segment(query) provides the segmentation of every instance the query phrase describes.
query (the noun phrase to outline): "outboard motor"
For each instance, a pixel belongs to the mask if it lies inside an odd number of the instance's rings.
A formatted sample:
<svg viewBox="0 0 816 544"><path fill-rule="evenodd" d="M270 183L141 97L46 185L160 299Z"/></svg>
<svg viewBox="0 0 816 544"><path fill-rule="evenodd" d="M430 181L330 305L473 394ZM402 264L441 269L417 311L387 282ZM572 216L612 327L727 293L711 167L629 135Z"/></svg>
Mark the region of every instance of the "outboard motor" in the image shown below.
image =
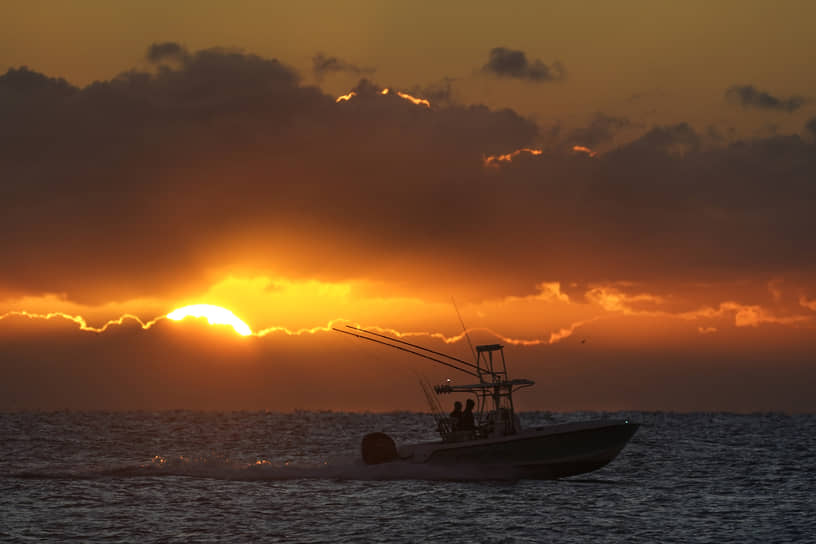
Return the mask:
<svg viewBox="0 0 816 544"><path fill-rule="evenodd" d="M368 465L379 464L392 461L398 458L397 448L394 441L387 434L380 432L373 432L364 436L361 445L361 450L363 461Z"/></svg>

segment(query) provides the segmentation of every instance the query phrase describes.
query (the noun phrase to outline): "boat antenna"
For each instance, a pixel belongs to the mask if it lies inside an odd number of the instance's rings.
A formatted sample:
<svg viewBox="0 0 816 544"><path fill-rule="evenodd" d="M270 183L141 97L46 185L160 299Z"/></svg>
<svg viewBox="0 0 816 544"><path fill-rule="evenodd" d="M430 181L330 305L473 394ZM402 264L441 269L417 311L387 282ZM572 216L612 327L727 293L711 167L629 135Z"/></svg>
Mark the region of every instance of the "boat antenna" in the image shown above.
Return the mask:
<svg viewBox="0 0 816 544"><path fill-rule="evenodd" d="M386 339L390 341L405 345L447 358L479 371L480 371L479 367L469 362L450 355L427 348L398 339L394 338L355 326L349 325L345 327L355 330L374 336Z"/></svg>
<svg viewBox="0 0 816 544"><path fill-rule="evenodd" d="M465 369L453 364L422 353L364 336L336 328L331 328L337 332L350 335L362 339L384 345L428 359L443 365L478 378L478 374L469 370ZM362 332L368 332L361 329L356 329ZM355 329L357 327L349 327Z"/></svg>
<svg viewBox="0 0 816 544"><path fill-rule="evenodd" d="M458 318L463 330L463 332L467 340L474 360L477 358L473 345L466 327L464 323L453 296L452 295L451 300L457 314Z"/></svg>

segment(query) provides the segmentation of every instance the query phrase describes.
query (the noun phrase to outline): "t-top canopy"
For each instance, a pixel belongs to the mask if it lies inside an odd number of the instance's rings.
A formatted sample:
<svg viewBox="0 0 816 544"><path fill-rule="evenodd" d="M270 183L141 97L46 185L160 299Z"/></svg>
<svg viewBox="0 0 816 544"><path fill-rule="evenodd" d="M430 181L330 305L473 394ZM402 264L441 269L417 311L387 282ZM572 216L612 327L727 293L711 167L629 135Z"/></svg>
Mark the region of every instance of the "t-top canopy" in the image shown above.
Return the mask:
<svg viewBox="0 0 816 544"><path fill-rule="evenodd" d="M528 379L512 379L493 383L489 382L482 382L477 384L453 385L448 383L434 386L433 389L438 394L442 394L458 392L479 391L493 389L500 387L515 389L532 386L535 382Z"/></svg>
<svg viewBox="0 0 816 544"><path fill-rule="evenodd" d="M503 346L499 344L492 344L490 345L480 345L476 346L476 348L477 352L481 353L482 352L490 352L499 350L503 349L504 346Z"/></svg>

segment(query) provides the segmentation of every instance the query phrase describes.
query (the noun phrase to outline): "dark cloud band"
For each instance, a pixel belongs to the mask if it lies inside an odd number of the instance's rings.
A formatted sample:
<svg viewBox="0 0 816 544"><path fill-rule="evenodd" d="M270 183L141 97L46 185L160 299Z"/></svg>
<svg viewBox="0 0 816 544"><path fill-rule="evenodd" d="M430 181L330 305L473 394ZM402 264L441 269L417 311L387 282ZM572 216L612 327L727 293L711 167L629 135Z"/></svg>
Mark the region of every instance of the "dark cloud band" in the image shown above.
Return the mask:
<svg viewBox="0 0 816 544"><path fill-rule="evenodd" d="M733 85L726 90L725 95L726 99L747 108L751 108L782 111L790 113L800 109L806 102L805 98L798 96L792 96L788 98L781 98L774 96L767 92L759 90L752 85Z"/></svg>
<svg viewBox="0 0 816 544"><path fill-rule="evenodd" d="M80 88L20 67L0 76L0 163L4 172L0 180L0 289L10 294L64 293L73 300L107 301L201 289L232 270L331 279L384 277L412 288L449 293L467 283L482 295L518 292L548 277L580 282L614 279L651 282L702 281L715 276L802 274L816 269L816 217L813 212L816 148L810 139L782 135L708 149L694 128L686 124L658 127L591 160L555 146L497 168L485 168L483 158L539 146L542 137L535 123L508 109L495 111L481 105L420 107L391 95L381 95L373 83L361 82L355 99L340 104L316 87L302 84L297 72L279 61L223 48L186 52L178 63L164 64L153 72L130 72ZM598 117L581 136L601 142L627 123L623 119Z"/></svg>

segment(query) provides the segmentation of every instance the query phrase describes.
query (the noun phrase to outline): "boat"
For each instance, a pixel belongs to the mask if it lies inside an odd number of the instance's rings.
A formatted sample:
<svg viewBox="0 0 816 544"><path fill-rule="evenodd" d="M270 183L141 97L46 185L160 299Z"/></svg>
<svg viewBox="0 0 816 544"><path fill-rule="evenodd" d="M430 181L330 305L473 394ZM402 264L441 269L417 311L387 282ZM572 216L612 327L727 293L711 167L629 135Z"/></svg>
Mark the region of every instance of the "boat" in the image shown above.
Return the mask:
<svg viewBox="0 0 816 544"><path fill-rule="evenodd" d="M514 406L513 395L517 390L534 386L534 381L527 379L510 379L504 354L504 346L499 344L477 345L474 350L475 363L355 326L347 325L346 330L335 328L334 330L422 357L469 375L475 379L473 384L457 385L450 381L431 387L427 381L420 382L435 418L441 440L397 446L389 436L381 432L368 433L362 440L361 451L363 460L367 465L393 462L418 463L447 467L483 468L486 472L497 469L521 479L556 479L591 472L607 465L618 455L640 426L629 420L600 420L554 424L527 429L523 428ZM439 396L458 393L473 395L473 425L463 428L442 410Z"/></svg>

